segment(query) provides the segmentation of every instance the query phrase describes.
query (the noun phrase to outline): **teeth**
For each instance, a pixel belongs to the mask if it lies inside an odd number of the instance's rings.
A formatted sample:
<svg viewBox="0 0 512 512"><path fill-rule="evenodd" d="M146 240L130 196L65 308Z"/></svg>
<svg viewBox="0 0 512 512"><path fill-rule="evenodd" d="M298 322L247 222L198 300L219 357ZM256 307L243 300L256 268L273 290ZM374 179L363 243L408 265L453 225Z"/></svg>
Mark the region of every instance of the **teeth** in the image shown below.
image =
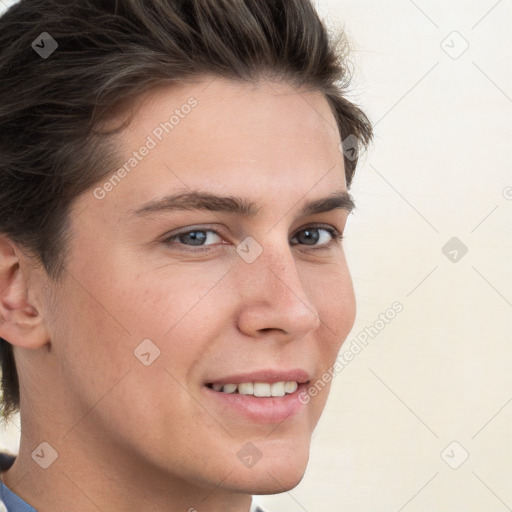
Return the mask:
<svg viewBox="0 0 512 512"><path fill-rule="evenodd" d="M271 387L271 395L275 397L280 397L285 395L285 382L276 382L278 383L273 383Z"/></svg>
<svg viewBox="0 0 512 512"><path fill-rule="evenodd" d="M213 384L212 387L213 390L231 394L237 392L242 395L252 395L258 397L280 397L295 392L298 387L298 383L295 381L282 381L275 383L264 383L260 382L254 383L249 382L237 384Z"/></svg>
<svg viewBox="0 0 512 512"><path fill-rule="evenodd" d="M238 390L239 394L247 395L248 394L254 394L254 388L253 383L242 383L238 385Z"/></svg>
<svg viewBox="0 0 512 512"><path fill-rule="evenodd" d="M226 393L234 393L237 389L237 385L235 384L225 384L223 387L223 392Z"/></svg>
<svg viewBox="0 0 512 512"><path fill-rule="evenodd" d="M271 395L271 385L267 383L254 383L254 396L259 397L270 397Z"/></svg>
<svg viewBox="0 0 512 512"><path fill-rule="evenodd" d="M297 382L293 381L289 381L284 384L284 391L287 393L292 393L296 391L298 387L298 386Z"/></svg>

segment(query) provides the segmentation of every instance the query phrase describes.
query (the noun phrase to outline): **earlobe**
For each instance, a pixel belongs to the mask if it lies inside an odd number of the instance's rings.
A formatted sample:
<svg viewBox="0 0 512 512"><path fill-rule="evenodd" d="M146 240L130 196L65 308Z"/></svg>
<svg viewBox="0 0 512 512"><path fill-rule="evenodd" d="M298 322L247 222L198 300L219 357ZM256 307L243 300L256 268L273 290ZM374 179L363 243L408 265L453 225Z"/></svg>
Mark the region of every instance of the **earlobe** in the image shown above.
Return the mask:
<svg viewBox="0 0 512 512"><path fill-rule="evenodd" d="M0 234L0 336L13 345L28 348L38 348L49 342L44 320L35 305L30 303L28 282L22 268L21 262L14 243L5 236Z"/></svg>

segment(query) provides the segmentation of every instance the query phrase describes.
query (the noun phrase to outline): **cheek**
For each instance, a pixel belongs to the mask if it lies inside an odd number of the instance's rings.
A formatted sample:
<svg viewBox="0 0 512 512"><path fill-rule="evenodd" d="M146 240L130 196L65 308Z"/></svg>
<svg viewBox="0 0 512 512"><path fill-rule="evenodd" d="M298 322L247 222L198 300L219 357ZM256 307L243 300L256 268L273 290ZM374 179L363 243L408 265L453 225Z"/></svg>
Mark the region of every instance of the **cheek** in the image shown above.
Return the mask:
<svg viewBox="0 0 512 512"><path fill-rule="evenodd" d="M65 381L71 385L70 396L75 395L84 409L92 406L104 393L123 379L123 389L132 389L126 396L136 396L149 393L153 400L163 399L169 405L169 397L173 396L173 404L181 399L181 388L170 375L184 383L193 364L204 352L206 342L217 335L216 328L222 321L219 315L219 304L223 304L223 286L219 282L226 270L213 267L205 272L179 270L177 266L167 265L141 272L139 265L115 264L104 258L102 267L94 272L74 270L74 279L69 279L59 298L59 320L54 329L55 345ZM137 403L142 407L147 403L147 397L141 396ZM152 361L148 366L144 366L143 357Z"/></svg>
<svg viewBox="0 0 512 512"><path fill-rule="evenodd" d="M70 417L63 419L64 432L72 426L74 435L101 428L104 436L115 438L119 442L133 443L153 430L158 433L166 432L178 439L194 420L197 406L190 400L190 396L179 383L183 383L188 369L200 351L192 342L196 337L188 330L185 335L183 328L192 326L185 320L178 322L183 315L182 302L185 294L171 294L160 280L160 286L141 286L143 279L121 279L120 275L110 274L109 286L97 286L100 281L81 275L81 287L70 279L59 298L59 314L52 326L54 352L59 362L60 379L65 389L63 399ZM154 347L145 345L144 352L150 352L151 363L147 366L134 353L145 339L154 340ZM167 338L159 335L174 326ZM180 418L188 418L188 427L184 423ZM153 360L155 347L159 354Z"/></svg>
<svg viewBox="0 0 512 512"><path fill-rule="evenodd" d="M309 275L308 282L309 296L322 321L321 328L323 333L322 342L328 361L337 354L346 338L354 325L356 310L356 305L353 285L348 268L344 262L338 266L327 266L313 275Z"/></svg>
<svg viewBox="0 0 512 512"><path fill-rule="evenodd" d="M330 389L335 368L336 359L343 343L349 334L354 324L356 309L354 291L351 278L347 266L343 264L322 269L322 273L317 271L309 275L305 285L309 286L309 297L322 321L315 338L315 346L319 362L317 380L311 383L308 392L310 400L309 405L313 420L311 425L316 425L324 409Z"/></svg>
<svg viewBox="0 0 512 512"><path fill-rule="evenodd" d="M86 288L87 283L78 285L74 280L64 289L59 302L58 313L52 328L52 344L55 355L59 358L61 370L70 384L80 386L80 391L85 389L101 391L107 389L111 383L122 376L130 366L133 356L131 346L133 338L122 318L118 316L109 303L105 300L105 296L92 287Z"/></svg>
<svg viewBox="0 0 512 512"><path fill-rule="evenodd" d="M227 265L214 262L204 262L200 265L194 262L188 263L148 263L136 261L129 263L134 272L127 272L128 264L123 271L116 271L113 277L115 281L107 301L114 304L122 301L118 308L118 315L131 333L141 339L152 336L157 339L166 340L177 326L188 319L191 313L198 308L208 310L209 296L218 286L223 277L229 269Z"/></svg>

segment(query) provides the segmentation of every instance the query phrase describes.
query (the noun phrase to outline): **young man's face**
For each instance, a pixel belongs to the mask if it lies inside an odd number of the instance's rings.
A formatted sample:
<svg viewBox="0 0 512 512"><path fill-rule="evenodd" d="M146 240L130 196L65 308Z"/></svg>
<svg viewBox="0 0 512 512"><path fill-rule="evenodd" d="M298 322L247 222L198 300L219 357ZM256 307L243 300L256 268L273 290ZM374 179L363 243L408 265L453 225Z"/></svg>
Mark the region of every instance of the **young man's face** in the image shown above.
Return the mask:
<svg viewBox="0 0 512 512"><path fill-rule="evenodd" d="M44 312L52 350L39 358L49 370L35 384L51 389L37 413L60 421L45 433L45 440L57 449L62 465L88 457L122 475L137 468L141 475L174 476L187 482L251 493L271 493L293 488L302 478L308 459L310 439L326 402L329 384L305 405L297 398L304 386L284 397L266 398L212 390L210 384L309 380L311 386L334 364L336 356L354 321L356 303L341 243L327 229L343 232L349 211L341 207L318 213L303 212L307 203L347 192L340 142L333 115L320 92L296 92L291 86L263 81L256 87L212 79L172 88L162 88L146 96L128 129L119 134L121 165L138 151L137 164L112 186L105 185L111 175L77 200L71 213L71 236L66 270ZM195 192L225 197L237 197L255 205L252 216L241 212L172 207L165 197ZM178 109L172 130L156 129ZM264 393L269 386L255 386Z"/></svg>

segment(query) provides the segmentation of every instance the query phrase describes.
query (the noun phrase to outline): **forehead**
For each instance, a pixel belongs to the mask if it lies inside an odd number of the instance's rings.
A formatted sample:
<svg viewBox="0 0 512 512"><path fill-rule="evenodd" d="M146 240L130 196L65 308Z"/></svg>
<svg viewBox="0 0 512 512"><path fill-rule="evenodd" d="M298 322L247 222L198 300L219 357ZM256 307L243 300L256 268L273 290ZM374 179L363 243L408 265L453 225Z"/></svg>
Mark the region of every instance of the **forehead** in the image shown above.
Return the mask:
<svg viewBox="0 0 512 512"><path fill-rule="evenodd" d="M218 78L207 78L155 89L137 100L135 114L129 127L122 135L125 145L133 148L151 134L157 145L172 149L177 158L181 156L179 149L185 141L187 147L205 145L202 152L186 156L200 158L207 150L211 153L221 153L224 158L261 159L266 152L301 145L305 151L334 148L338 157L339 131L325 96L318 91L296 89L290 84L265 80L255 83L236 82Z"/></svg>
<svg viewBox="0 0 512 512"><path fill-rule="evenodd" d="M324 96L318 91L298 91L289 84L264 81L254 84L231 82L218 77L156 89L137 100L131 123L118 137L122 183L115 179L115 190L109 198L125 199L131 203L152 200L178 190L182 191L200 189L216 194L245 196L254 199L271 194L279 201L283 193L293 190L299 197L314 188L318 188L317 195L324 196L331 191L345 188L343 157L339 150L340 140L334 117Z"/></svg>

